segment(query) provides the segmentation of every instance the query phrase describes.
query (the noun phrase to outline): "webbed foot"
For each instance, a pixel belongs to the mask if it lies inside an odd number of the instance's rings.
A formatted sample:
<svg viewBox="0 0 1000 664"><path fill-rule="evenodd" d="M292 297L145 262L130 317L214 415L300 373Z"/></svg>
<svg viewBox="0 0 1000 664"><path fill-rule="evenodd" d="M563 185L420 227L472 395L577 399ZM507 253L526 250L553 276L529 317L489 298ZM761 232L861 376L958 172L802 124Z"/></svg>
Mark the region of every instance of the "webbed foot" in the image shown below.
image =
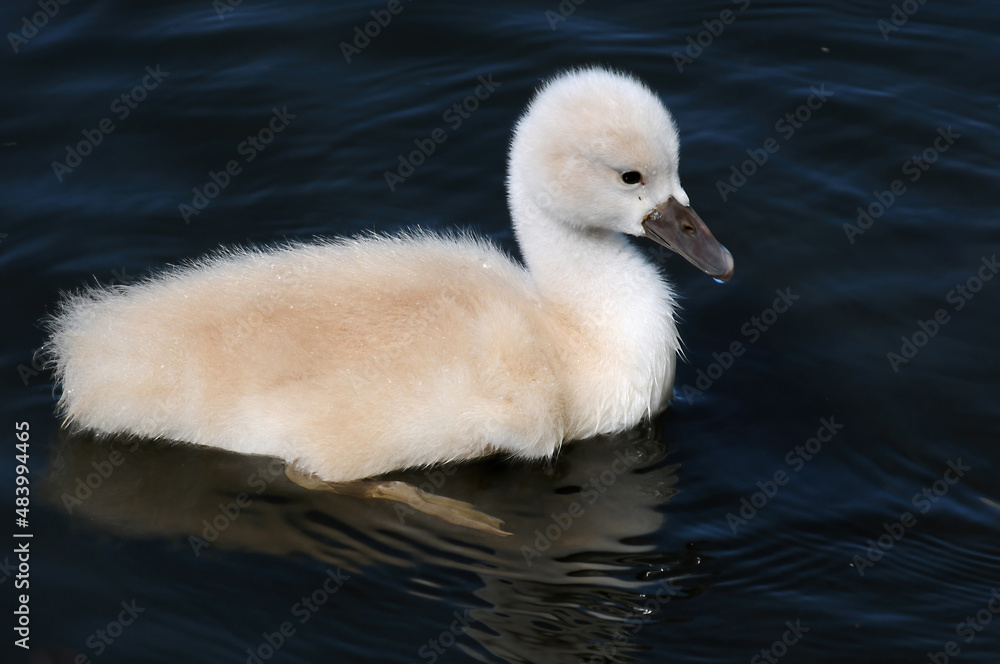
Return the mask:
<svg viewBox="0 0 1000 664"><path fill-rule="evenodd" d="M418 511L441 519L450 523L502 536L507 536L512 534L501 529L504 522L500 519L481 512L469 503L426 492L411 484L400 481L374 480L363 480L347 483L325 482L315 475L305 473L293 466L285 466L286 476L293 482L307 489L329 491L335 493L360 497L386 499L405 504Z"/></svg>

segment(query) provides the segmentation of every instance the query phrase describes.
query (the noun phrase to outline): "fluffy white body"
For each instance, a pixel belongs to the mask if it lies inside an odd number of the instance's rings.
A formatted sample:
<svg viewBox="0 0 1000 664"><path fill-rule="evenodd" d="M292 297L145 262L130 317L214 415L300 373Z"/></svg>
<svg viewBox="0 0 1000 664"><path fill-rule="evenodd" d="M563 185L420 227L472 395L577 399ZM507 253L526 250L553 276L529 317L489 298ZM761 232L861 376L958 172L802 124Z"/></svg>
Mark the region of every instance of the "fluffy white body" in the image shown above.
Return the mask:
<svg viewBox="0 0 1000 664"><path fill-rule="evenodd" d="M276 455L327 481L348 481L398 469L501 452L522 457L549 457L563 442L627 428L667 407L678 348L672 291L658 271L622 234L650 235L723 279L732 273L732 259L691 211L677 175L678 137L668 112L649 90L630 77L596 68L565 73L542 88L517 126L511 147L508 186L512 220L526 265L522 267L488 242L468 236L419 233L223 252L136 285L67 296L52 321L48 350L62 386L61 410L72 425L100 431L192 442L244 453Z"/></svg>

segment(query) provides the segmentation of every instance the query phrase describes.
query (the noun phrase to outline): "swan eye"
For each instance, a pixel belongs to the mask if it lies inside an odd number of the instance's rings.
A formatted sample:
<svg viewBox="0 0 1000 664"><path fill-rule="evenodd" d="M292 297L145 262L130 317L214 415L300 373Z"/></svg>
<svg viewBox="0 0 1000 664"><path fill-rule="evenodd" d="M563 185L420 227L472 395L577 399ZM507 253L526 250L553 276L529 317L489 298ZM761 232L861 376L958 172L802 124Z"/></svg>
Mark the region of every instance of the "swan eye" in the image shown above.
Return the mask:
<svg viewBox="0 0 1000 664"><path fill-rule="evenodd" d="M628 171L621 174L621 178L624 183L630 185L638 183L642 180L642 174L636 171Z"/></svg>

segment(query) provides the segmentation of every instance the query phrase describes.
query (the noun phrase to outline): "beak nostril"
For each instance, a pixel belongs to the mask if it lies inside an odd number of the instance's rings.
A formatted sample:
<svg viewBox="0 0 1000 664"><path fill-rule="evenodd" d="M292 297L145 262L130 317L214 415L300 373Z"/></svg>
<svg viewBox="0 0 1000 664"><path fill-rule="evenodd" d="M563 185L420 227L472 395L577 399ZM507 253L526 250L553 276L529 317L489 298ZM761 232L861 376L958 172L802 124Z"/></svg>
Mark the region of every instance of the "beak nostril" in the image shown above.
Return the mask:
<svg viewBox="0 0 1000 664"><path fill-rule="evenodd" d="M666 201L658 205L643 218L642 225L645 236L681 256L706 273L722 281L727 281L733 275L733 257L714 237L709 229L691 207L681 203L674 196L669 196Z"/></svg>

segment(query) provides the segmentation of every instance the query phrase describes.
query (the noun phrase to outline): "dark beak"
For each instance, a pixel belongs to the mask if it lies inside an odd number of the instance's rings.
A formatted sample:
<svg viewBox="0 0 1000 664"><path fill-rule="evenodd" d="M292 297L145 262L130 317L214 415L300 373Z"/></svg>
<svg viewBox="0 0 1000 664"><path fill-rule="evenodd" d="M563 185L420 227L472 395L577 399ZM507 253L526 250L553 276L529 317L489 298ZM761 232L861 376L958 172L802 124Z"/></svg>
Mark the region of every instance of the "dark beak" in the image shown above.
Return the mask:
<svg viewBox="0 0 1000 664"><path fill-rule="evenodd" d="M667 201L654 209L643 220L642 225L647 237L672 250L717 280L724 282L730 279L734 270L734 260L729 251L716 240L703 221L690 207L682 205L671 196Z"/></svg>

